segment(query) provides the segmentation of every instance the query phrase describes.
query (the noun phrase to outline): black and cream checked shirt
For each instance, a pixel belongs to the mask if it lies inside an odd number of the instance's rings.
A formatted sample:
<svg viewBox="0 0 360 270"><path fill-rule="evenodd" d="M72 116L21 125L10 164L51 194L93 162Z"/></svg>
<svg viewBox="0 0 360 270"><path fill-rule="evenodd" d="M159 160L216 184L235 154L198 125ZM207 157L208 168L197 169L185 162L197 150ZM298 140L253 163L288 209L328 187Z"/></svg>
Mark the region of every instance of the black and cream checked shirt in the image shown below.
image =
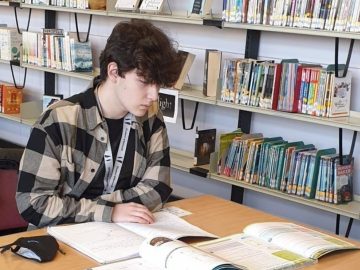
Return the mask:
<svg viewBox="0 0 360 270"><path fill-rule="evenodd" d="M20 164L19 181L16 198L19 211L25 220L36 227L42 227L56 224L93 221L101 221L110 222L113 206L118 203L133 202L142 203L151 210L159 209L168 198L172 190L170 186L170 166L169 145L166 128L160 111L149 110L148 114L133 121L132 128L135 132L135 150L130 188L125 190L116 190L109 194L104 194L94 199L87 199L82 195L96 175L102 163L108 138L108 129L105 120L101 115L97 105L94 89L91 88L84 92L58 102L45 111L33 127Z"/></svg>

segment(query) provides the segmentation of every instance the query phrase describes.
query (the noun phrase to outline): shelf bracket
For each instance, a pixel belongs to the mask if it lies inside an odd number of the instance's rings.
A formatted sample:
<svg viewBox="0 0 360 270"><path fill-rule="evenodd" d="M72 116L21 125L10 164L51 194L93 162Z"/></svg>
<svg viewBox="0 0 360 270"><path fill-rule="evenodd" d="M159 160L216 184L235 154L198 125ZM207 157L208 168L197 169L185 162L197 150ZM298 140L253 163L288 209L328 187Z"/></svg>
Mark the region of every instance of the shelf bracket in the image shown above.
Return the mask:
<svg viewBox="0 0 360 270"><path fill-rule="evenodd" d="M335 39L335 77L346 77L348 69L351 58L354 43L354 39L351 39L348 53L346 62L343 73L341 76L339 74L339 65L338 61L339 47L339 39L337 36Z"/></svg>
<svg viewBox="0 0 360 270"><path fill-rule="evenodd" d="M339 157L340 165L349 164L351 162L357 137L357 131L354 131L351 145L349 154L347 158L344 163L343 152L343 132L342 128L339 128Z"/></svg>
<svg viewBox="0 0 360 270"><path fill-rule="evenodd" d="M194 124L196 119L197 113L199 102L196 102L195 106L194 113L191 125L189 128L187 128L185 123L184 108L184 101L185 100L181 99L181 105L182 117L182 121L183 129L186 130L192 130L194 128Z"/></svg>
<svg viewBox="0 0 360 270"><path fill-rule="evenodd" d="M10 67L13 80L15 88L19 89L23 89L25 85L26 81L27 73L27 68L25 68L23 82L22 86L17 85L14 74L13 70L13 66L19 66L20 68L20 62L16 60L17 61L14 60L10 61Z"/></svg>
<svg viewBox="0 0 360 270"><path fill-rule="evenodd" d="M88 42L89 38L90 28L91 30L92 18L92 14L90 14L88 28L86 38L84 41L81 41L79 32L78 27L77 13L74 13L75 19L76 30L78 41L82 43Z"/></svg>
<svg viewBox="0 0 360 270"><path fill-rule="evenodd" d="M347 238L349 237L351 230L353 222L353 218L350 218L348 224L346 231L344 236ZM337 214L336 219L336 225L335 234L338 235L339 235L340 219L340 214Z"/></svg>
<svg viewBox="0 0 360 270"><path fill-rule="evenodd" d="M17 10L18 7L21 8L20 5L21 4L17 2L11 2L9 3L14 3L14 5L10 5L14 7L14 11L16 23L18 33L21 34L22 34L21 30L20 30L18 21ZM27 31L28 31L31 18L31 14L32 10L31 8L29 9L28 20L26 30ZM16 3L16 6L15 4Z"/></svg>

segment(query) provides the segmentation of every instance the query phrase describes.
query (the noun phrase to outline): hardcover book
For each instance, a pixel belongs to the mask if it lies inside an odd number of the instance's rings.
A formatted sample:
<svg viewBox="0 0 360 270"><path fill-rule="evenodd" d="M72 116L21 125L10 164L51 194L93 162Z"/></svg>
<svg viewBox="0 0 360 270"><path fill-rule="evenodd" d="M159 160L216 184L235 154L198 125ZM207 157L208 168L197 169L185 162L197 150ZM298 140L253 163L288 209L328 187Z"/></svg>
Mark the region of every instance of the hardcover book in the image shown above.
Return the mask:
<svg viewBox="0 0 360 270"><path fill-rule="evenodd" d="M23 93L21 89L17 89L14 85L6 84L2 83L4 84L0 84L0 92L2 92L1 97L2 97L1 104L1 112L5 114L19 114L20 112L20 105L22 102L23 97Z"/></svg>
<svg viewBox="0 0 360 270"><path fill-rule="evenodd" d="M194 61L195 57L195 55L189 52L183 51L184 50L179 50L178 53L181 56L182 60L182 68L178 79L173 87L174 88L180 90L181 90L183 86L187 75Z"/></svg>
<svg viewBox="0 0 360 270"><path fill-rule="evenodd" d="M195 143L194 164L195 166L209 164L210 160L210 154L215 151L216 131L216 129L208 129L204 130L197 130L196 134Z"/></svg>
<svg viewBox="0 0 360 270"><path fill-rule="evenodd" d="M90 42L80 42L73 39L70 39L71 60L72 64L72 70L78 72L92 72L93 68L92 54Z"/></svg>
<svg viewBox="0 0 360 270"><path fill-rule="evenodd" d="M220 75L221 57L222 54L221 51L209 49L206 49L205 54L204 76L203 83L203 94L206 96L216 96L217 92L218 84L218 80Z"/></svg>

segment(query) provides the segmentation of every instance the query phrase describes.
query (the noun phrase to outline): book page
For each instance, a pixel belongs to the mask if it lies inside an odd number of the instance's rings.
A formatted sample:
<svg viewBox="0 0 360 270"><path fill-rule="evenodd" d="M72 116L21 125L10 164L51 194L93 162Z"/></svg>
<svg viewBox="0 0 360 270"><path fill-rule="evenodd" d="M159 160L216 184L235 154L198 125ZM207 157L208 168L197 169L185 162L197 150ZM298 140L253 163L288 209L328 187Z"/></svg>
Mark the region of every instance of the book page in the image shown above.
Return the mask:
<svg viewBox="0 0 360 270"><path fill-rule="evenodd" d="M122 259L137 257L139 248L145 238L142 237L125 229L120 227L113 223L97 222L87 222L89 223L84 223L62 226L48 227L47 231L50 235L90 257L100 263L107 263Z"/></svg>
<svg viewBox="0 0 360 270"><path fill-rule="evenodd" d="M207 253L203 251L178 240L173 240L163 237L156 237L154 238L148 239L141 245L139 253L141 257L152 265L156 265L158 269L181 270L192 270L194 269L199 270L222 269L226 266L226 269L239 269L239 268L231 266L227 261L214 255Z"/></svg>
<svg viewBox="0 0 360 270"><path fill-rule="evenodd" d="M217 238L217 236L213 234L207 232L193 225L171 213L162 211L154 213L155 221L153 224L125 223L118 223L116 224L126 229L144 237L148 238L152 238L157 236L161 236L166 237L172 239L178 239L182 237L193 236L206 237Z"/></svg>
<svg viewBox="0 0 360 270"><path fill-rule="evenodd" d="M128 260L113 263L100 266L88 269L89 270L159 270L159 268L155 266L151 266L148 262L141 258L136 258Z"/></svg>
<svg viewBox="0 0 360 270"><path fill-rule="evenodd" d="M264 223L258 223L247 226L244 230L245 234L254 236L277 245L283 248L308 258L317 259L323 255L332 251L347 249L353 249L357 248L352 244L331 236L291 223L275 222L266 222Z"/></svg>
<svg viewBox="0 0 360 270"><path fill-rule="evenodd" d="M237 234L210 241L199 243L195 245L198 248L207 252L218 256L232 263L247 269L259 270L272 269L283 269L303 266L314 263L315 261L306 258L292 252L286 250L257 238L243 234Z"/></svg>

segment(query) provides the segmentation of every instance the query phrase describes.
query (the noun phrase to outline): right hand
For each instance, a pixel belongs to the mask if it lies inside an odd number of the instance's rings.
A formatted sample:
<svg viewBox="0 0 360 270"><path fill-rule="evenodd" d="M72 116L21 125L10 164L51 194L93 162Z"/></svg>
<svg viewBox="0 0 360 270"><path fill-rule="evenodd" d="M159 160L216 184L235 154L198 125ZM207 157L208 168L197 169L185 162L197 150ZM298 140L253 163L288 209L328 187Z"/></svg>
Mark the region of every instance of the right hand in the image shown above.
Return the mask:
<svg viewBox="0 0 360 270"><path fill-rule="evenodd" d="M116 204L112 212L111 220L116 223L119 222L131 222L136 223L149 224L154 223L155 219L153 215L149 209L145 206L141 204L130 202L131 203Z"/></svg>

